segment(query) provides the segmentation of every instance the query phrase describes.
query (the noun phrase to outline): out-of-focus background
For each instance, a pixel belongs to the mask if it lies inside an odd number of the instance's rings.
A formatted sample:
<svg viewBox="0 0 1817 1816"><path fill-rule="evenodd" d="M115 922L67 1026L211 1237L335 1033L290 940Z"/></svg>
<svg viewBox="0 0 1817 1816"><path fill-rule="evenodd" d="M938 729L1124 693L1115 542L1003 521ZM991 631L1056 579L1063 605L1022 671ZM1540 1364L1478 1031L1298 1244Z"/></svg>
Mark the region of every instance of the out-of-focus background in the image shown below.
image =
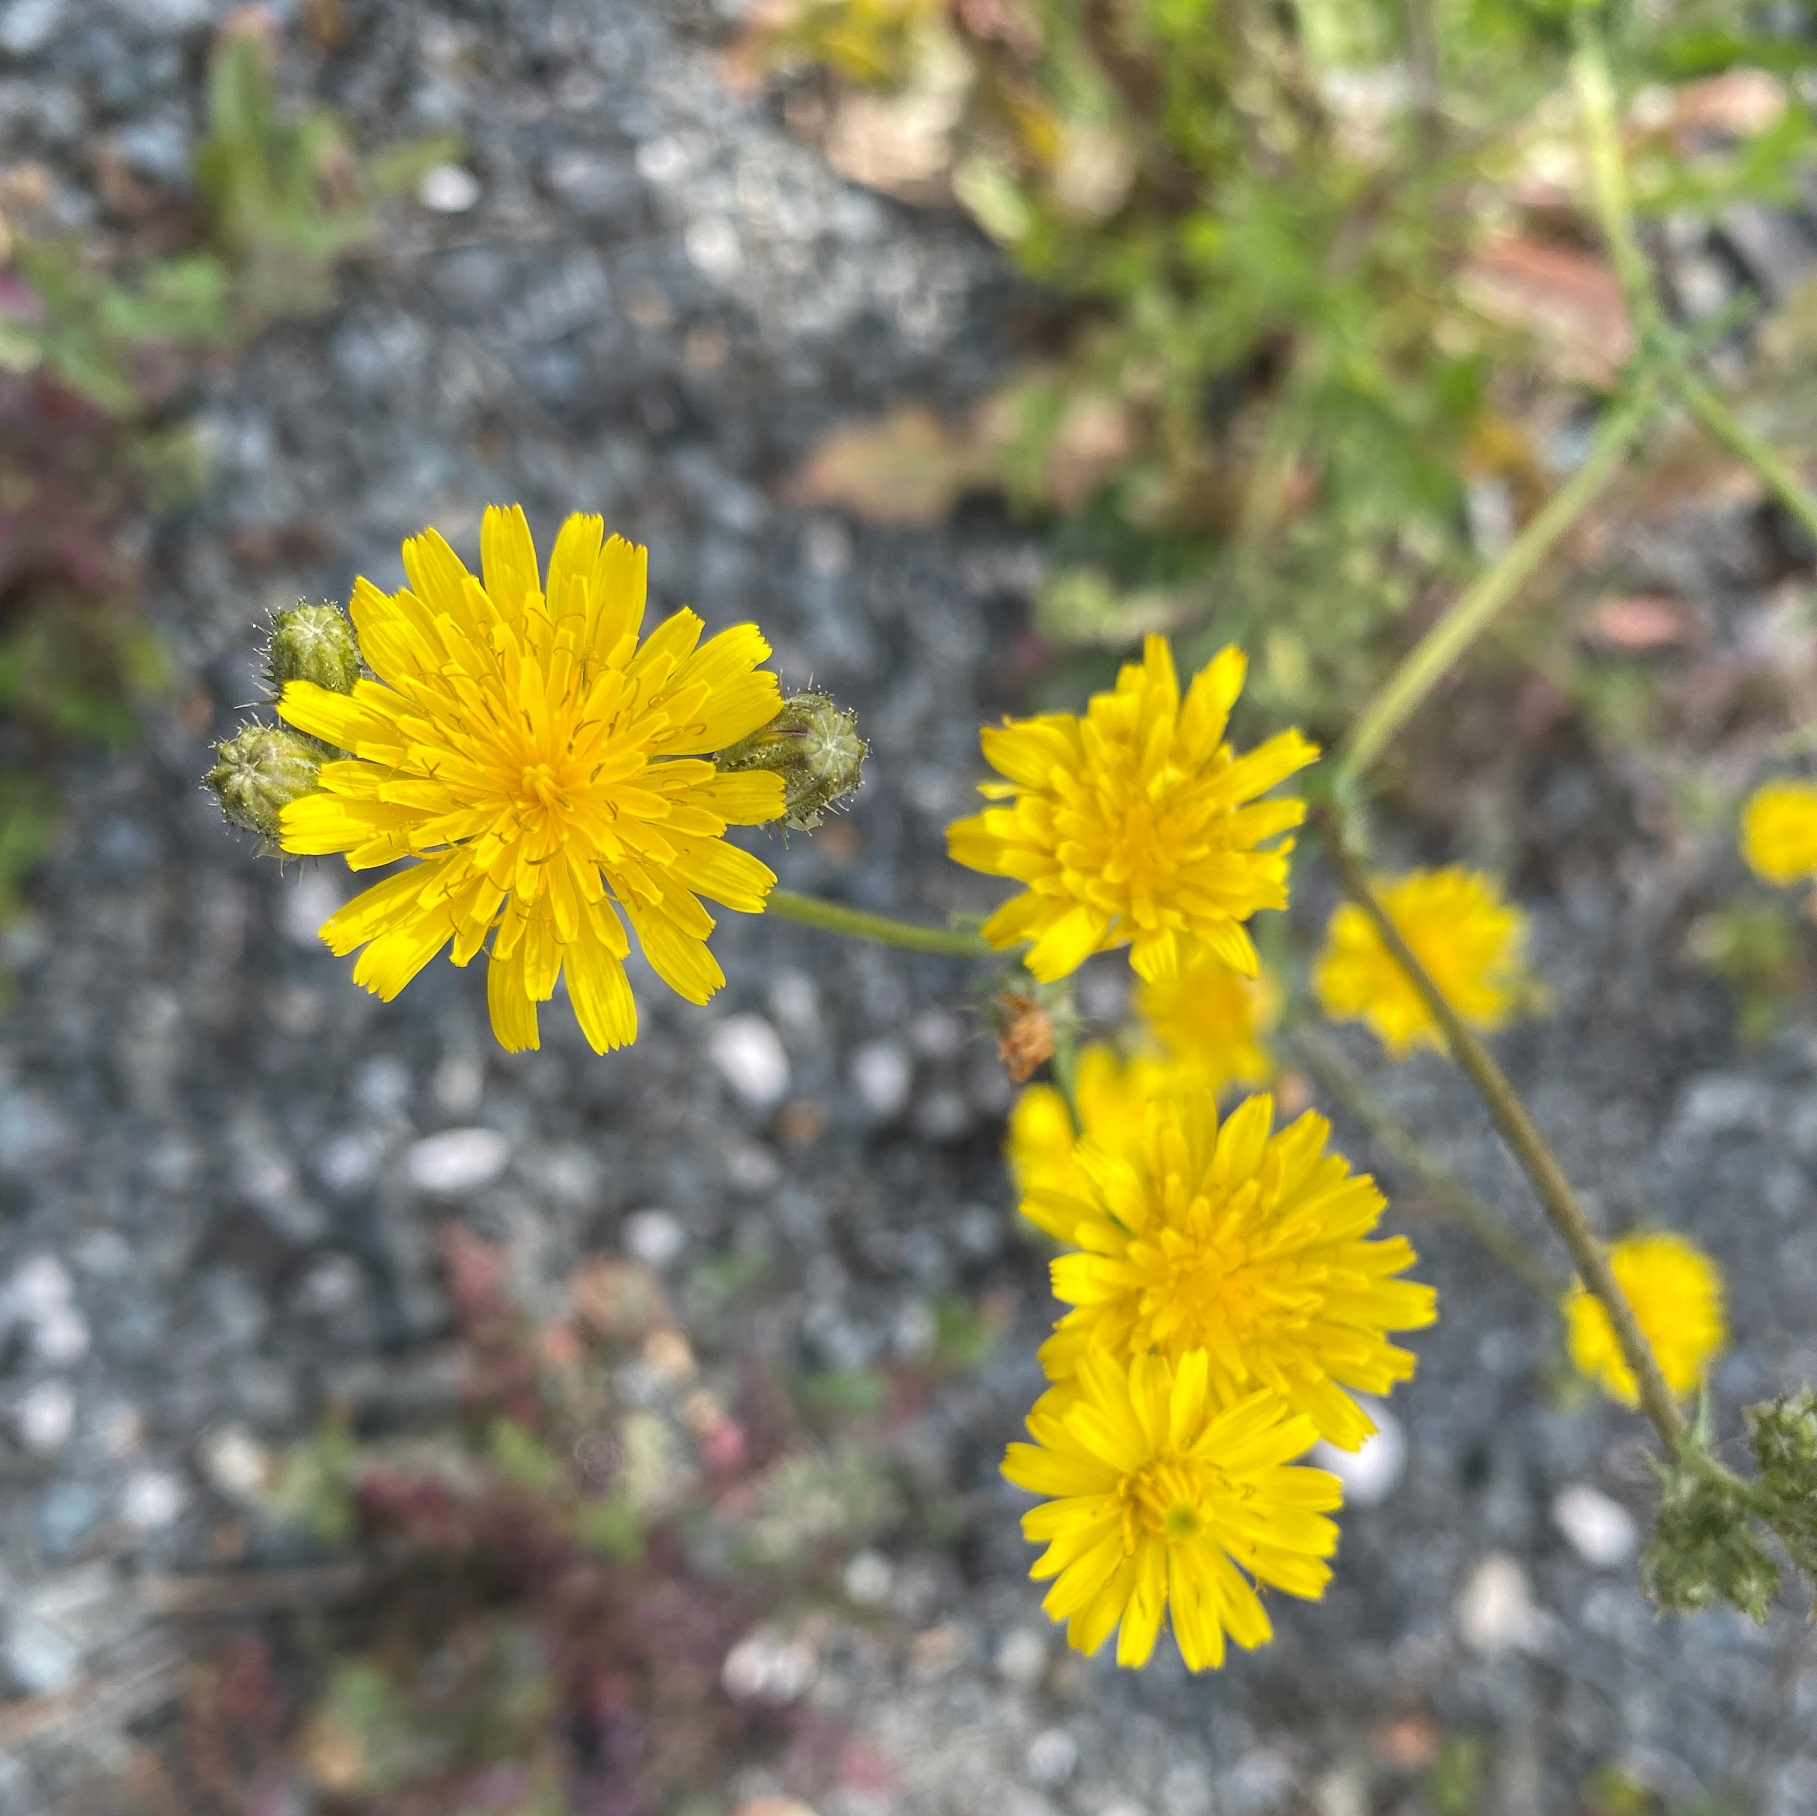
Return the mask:
<svg viewBox="0 0 1817 1816"><path fill-rule="evenodd" d="M974 799L981 720L1081 701L1155 628L1190 662L1235 639L1253 656L1243 729L1339 732L1375 680L1580 466L1639 338L1596 231L1566 68L1571 10L1519 0L795 0L745 13L734 0L3 0L0 50L0 1811L518 1816L1551 1816L1817 1811L1817 1680L1803 1608L1659 1619L1634 1580L1656 1493L1639 1424L1570 1380L1550 1310L1493 1266L1340 1117L1345 1151L1378 1170L1447 1310L1349 1487L1336 1581L1322 1604L1278 1603L1274 1645L1193 1680L1167 1645L1140 1676L1068 1654L1042 1616L998 1459L1037 1389L1047 1254L1016 1221L999 1151L1012 1090L968 970L728 915L714 943L732 982L702 1011L639 979L642 1038L603 1060L554 1012L535 1055L492 1045L479 975L434 965L389 1007L357 991L315 932L348 890L341 866L260 861L197 785L210 747L259 695L259 625L271 608L401 582L399 539L433 523L471 560L484 504L522 500L541 542L575 509L648 544L658 601L765 626L781 673L855 704L874 749L864 795L817 835L760 841L788 885L934 922L998 898L943 858L943 827ZM1726 1270L1735 1340L1713 1379L1716 1416L1817 1376L1817 948L1799 901L1749 881L1733 851L1736 802L1757 778L1800 769L1817 694L1810 541L1743 465L1670 418L1390 755L1374 825L1386 859L1485 864L1526 904L1551 1005L1500 1047L1605 1229L1657 1223L1693 1234ZM1817 447L1810 9L1726 0L1613 21L1624 149L1668 316L1707 376L1795 465ZM1361 1039L1350 1050L1397 1112L1536 1243L1544 1232L1478 1111L1436 1057L1390 1067ZM1123 1014L1122 961L1086 971L1080 1001L1101 1028ZM1334 895L1306 864L1294 924L1314 934Z"/></svg>

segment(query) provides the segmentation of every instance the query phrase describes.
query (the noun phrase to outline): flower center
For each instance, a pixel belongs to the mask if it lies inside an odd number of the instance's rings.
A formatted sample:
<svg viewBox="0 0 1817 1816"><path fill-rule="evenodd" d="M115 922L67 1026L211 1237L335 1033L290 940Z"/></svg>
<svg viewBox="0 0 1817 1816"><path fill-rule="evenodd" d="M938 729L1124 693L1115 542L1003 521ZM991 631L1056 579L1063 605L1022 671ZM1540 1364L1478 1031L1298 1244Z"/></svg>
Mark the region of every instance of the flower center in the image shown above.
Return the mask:
<svg viewBox="0 0 1817 1816"><path fill-rule="evenodd" d="M1208 1521L1204 1505L1208 1494L1223 1484L1221 1472L1211 1465L1166 1450L1122 1482L1120 1489L1125 1552L1132 1552L1144 1534L1171 1543L1191 1539L1207 1529Z"/></svg>
<svg viewBox="0 0 1817 1816"><path fill-rule="evenodd" d="M521 778L521 789L524 806L550 809L566 808L570 805L551 764L544 762L524 767Z"/></svg>

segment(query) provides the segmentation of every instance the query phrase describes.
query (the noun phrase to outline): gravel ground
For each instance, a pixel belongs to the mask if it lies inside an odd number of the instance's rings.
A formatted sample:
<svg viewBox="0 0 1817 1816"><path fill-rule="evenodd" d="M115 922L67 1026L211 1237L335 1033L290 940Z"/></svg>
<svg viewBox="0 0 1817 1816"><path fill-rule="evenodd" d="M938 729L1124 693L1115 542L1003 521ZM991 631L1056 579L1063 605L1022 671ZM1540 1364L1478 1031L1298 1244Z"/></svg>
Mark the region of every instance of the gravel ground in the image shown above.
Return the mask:
<svg viewBox="0 0 1817 1816"><path fill-rule="evenodd" d="M1445 1229L1415 1231L1453 1315L1420 1340L1421 1376L1395 1403L1403 1446L1347 1515L1337 1584L1319 1607L1282 1606L1276 1645L1196 1682L1166 1657L1139 1677L1065 1656L1042 1621L996 1458L1034 1390L1043 1262L1011 1229L997 1149L1008 1093L959 969L729 917L715 942L732 984L701 1011L638 979L645 1030L633 1052L595 1059L557 1004L540 1054L504 1057L487 1037L482 977L435 965L388 1009L355 990L313 932L345 890L337 869L255 864L194 787L206 745L254 692L251 624L268 606L401 581L398 540L431 521L470 551L485 501L521 498L544 539L568 509L593 509L648 545L658 597L769 630L786 681L814 679L859 706L876 754L860 805L827 833L768 852L789 885L933 918L989 897L942 861L941 827L968 802L978 722L1015 701L1033 546L985 513L937 535L884 534L785 506L785 476L826 428L905 396L963 401L1000 369L1009 280L970 230L855 191L717 80L709 16L662 17L616 0L427 6L350 4L353 50L303 75L372 141L457 129L478 189L459 210L407 209L327 322L275 331L203 401L218 478L204 506L160 537L156 607L194 689L138 753L82 775L68 838L4 951L15 994L0 1042L0 1549L7 1591L0 1664L19 1711L96 1684L79 1720L36 1742L1 1709L0 1813L51 1808L75 1761L104 1764L169 1680L170 1641L134 1613L132 1574L205 1562L264 1453L306 1430L327 1395L381 1416L442 1404L452 1389L433 1231L450 1214L508 1245L521 1290L544 1298L633 1212L661 1207L675 1271L733 1253L767 1263L776 1288L755 1340L780 1357L838 1367L916 1351L939 1293L1007 1289L1021 1308L1001 1361L945 1393L908 1434L913 1466L965 1496L967 1543L864 1563L866 1592L891 1618L832 1629L808 1694L856 1727L871 1765L823 1802L822 1815L1345 1815L1411 1809L1437 1732L1482 1735L1491 1764L1479 1807L1513 1816L1571 1809L1594 1768L1618 1761L1683 1810L1729 1786L1772 1816L1817 1810L1817 1686L1796 1614L1658 1621L1633 1584L1634 1531L1651 1493L1634 1420L1562 1400L1544 1313ZM1719 996L1676 959L1694 879L1646 853L1612 782L1561 768L1525 804L1557 833L1556 891L1535 906L1555 1014L1507 1038L1508 1063L1602 1213L1693 1230L1728 1269L1739 1340L1717 1379L1721 1412L1817 1374L1816 1102L1810 1032L1743 1054ZM0 9L0 141L58 172L65 217L83 222L88 149L102 135L152 180L179 180L194 133L209 0L15 0ZM1416 1060L1383 1086L1463 1173L1526 1219L1518 1183L1452 1079ZM1648 553L1721 614L1744 619L1768 579L1743 523L1722 519ZM1087 998L1115 1011L1114 971Z"/></svg>

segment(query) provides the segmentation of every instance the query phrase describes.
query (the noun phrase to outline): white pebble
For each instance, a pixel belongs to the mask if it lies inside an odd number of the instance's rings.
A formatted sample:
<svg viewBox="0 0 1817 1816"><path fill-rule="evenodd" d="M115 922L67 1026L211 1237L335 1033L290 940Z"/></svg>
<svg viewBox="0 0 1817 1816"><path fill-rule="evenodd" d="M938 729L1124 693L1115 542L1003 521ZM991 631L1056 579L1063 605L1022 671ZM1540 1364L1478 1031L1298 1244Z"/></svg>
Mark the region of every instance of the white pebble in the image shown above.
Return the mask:
<svg viewBox="0 0 1817 1816"><path fill-rule="evenodd" d="M253 1499L266 1485L271 1475L271 1459L268 1451L243 1425L230 1424L214 1428L204 1436L199 1451L202 1467L212 1485L229 1498L240 1500Z"/></svg>
<svg viewBox="0 0 1817 1816"><path fill-rule="evenodd" d="M128 1478L122 1493L120 1507L121 1516L130 1526L142 1532L159 1530L172 1524L181 1512L186 1498L182 1483L168 1471L140 1470Z"/></svg>
<svg viewBox="0 0 1817 1816"><path fill-rule="evenodd" d="M292 943L307 950L325 951L320 932L321 926L343 906L346 896L332 873L324 868L301 868L294 883L281 888L279 914L280 931Z"/></svg>
<svg viewBox="0 0 1817 1816"><path fill-rule="evenodd" d="M759 1112L773 1108L787 1095L790 1079L789 1063L780 1038L772 1024L760 1014L746 1013L731 1015L716 1025L708 1038L708 1057L739 1099Z"/></svg>
<svg viewBox="0 0 1817 1816"><path fill-rule="evenodd" d="M742 250L736 233L730 222L721 217L712 216L693 221L684 232L684 246L691 261L709 279L724 281L735 275L742 265Z"/></svg>
<svg viewBox="0 0 1817 1816"><path fill-rule="evenodd" d="M1372 1405L1367 1408L1378 1429L1356 1452L1344 1451L1323 1440L1315 1447L1308 1460L1338 1476L1343 1486L1345 1505L1366 1508L1384 1503L1399 1486L1405 1474L1408 1449L1404 1428L1395 1416L1382 1407Z"/></svg>
<svg viewBox="0 0 1817 1816"><path fill-rule="evenodd" d="M851 1060L851 1075L854 1086L865 1108L878 1120L886 1120L897 1115L906 1107L912 1090L913 1066L907 1049L894 1041L879 1040L863 1044L854 1051Z"/></svg>
<svg viewBox="0 0 1817 1816"><path fill-rule="evenodd" d="M445 214L460 214L471 210L480 199L481 185L475 176L461 165L439 164L426 171L420 180L417 191L417 199L422 206L434 212Z"/></svg>
<svg viewBox="0 0 1817 1816"><path fill-rule="evenodd" d="M1023 1627L1011 1630L1002 1637L995 1650L994 1665L999 1676L1009 1683L1023 1689L1029 1689L1039 1683L1047 1668L1049 1645L1046 1636L1032 1628Z"/></svg>
<svg viewBox="0 0 1817 1816"><path fill-rule="evenodd" d="M39 1255L25 1262L16 1272L11 1283L10 1295L22 1316L35 1320L56 1308L67 1305L72 1295L72 1281L67 1269L59 1259L51 1255Z"/></svg>
<svg viewBox="0 0 1817 1816"><path fill-rule="evenodd" d="M1073 1737L1064 1729L1054 1728L1039 1733L1030 1745L1026 1757L1026 1774L1035 1783L1045 1785L1060 1785L1070 1777L1077 1763L1078 1749Z"/></svg>
<svg viewBox="0 0 1817 1816"><path fill-rule="evenodd" d="M887 1604L894 1581L894 1572L889 1560L876 1551L867 1550L856 1553L848 1562L843 1575L843 1586L847 1598L861 1607L878 1608Z"/></svg>
<svg viewBox="0 0 1817 1816"><path fill-rule="evenodd" d="M1505 1553L1491 1552L1480 1560L1457 1600L1455 1614L1460 1634L1472 1649L1488 1657L1531 1644L1538 1638L1541 1622L1524 1569L1516 1559Z"/></svg>
<svg viewBox="0 0 1817 1816"><path fill-rule="evenodd" d="M61 1305L53 1308L37 1320L34 1329L34 1349L39 1358L52 1365L66 1365L80 1360L88 1351L90 1344L90 1330L86 1319L71 1306Z"/></svg>
<svg viewBox="0 0 1817 1816"><path fill-rule="evenodd" d="M722 1685L733 1700L779 1707L795 1701L811 1684L815 1666L814 1652L807 1644L767 1626L755 1629L729 1651L722 1667Z"/></svg>
<svg viewBox="0 0 1817 1816"><path fill-rule="evenodd" d="M1621 1504L1587 1484L1573 1484L1561 1490L1552 1503L1553 1520L1582 1561L1598 1569L1614 1569L1627 1563L1635 1553L1640 1538L1636 1520Z"/></svg>
<svg viewBox="0 0 1817 1816"><path fill-rule="evenodd" d="M624 1219L621 1232L622 1243L627 1253L647 1266L660 1271L671 1265L680 1255L686 1243L686 1232L680 1221L669 1211L657 1208L647 1208L632 1213Z"/></svg>
<svg viewBox="0 0 1817 1816"><path fill-rule="evenodd" d="M502 1174L510 1158L511 1144L503 1134L490 1129L476 1127L447 1130L414 1143L406 1157L406 1169L411 1182L422 1190L443 1194L456 1194L485 1186Z"/></svg>
<svg viewBox="0 0 1817 1816"><path fill-rule="evenodd" d="M66 1382L52 1380L39 1383L22 1395L15 1406L14 1417L21 1440L28 1448L43 1453L55 1452L68 1440L73 1428L76 1409L76 1394Z"/></svg>

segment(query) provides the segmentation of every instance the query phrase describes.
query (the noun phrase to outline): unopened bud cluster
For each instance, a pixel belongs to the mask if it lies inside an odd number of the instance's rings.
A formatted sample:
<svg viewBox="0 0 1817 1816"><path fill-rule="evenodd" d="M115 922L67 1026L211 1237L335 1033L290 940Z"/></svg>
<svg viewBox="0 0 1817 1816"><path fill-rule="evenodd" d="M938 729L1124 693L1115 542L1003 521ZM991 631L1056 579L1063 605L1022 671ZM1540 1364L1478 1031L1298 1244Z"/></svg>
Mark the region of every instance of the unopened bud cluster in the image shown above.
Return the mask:
<svg viewBox="0 0 1817 1816"><path fill-rule="evenodd" d="M784 826L806 832L820 826L824 813L835 808L860 787L869 744L857 734L856 715L822 692L810 690L788 697L774 720L727 749L716 759L719 769L733 771L768 769L782 777L785 787Z"/></svg>
<svg viewBox="0 0 1817 1816"><path fill-rule="evenodd" d="M230 822L277 844L283 807L317 789L320 765L335 753L316 740L285 727L250 720L215 748L216 762L204 778ZM337 606L300 603L294 608L273 614L265 654L265 674L270 697L275 699L289 681L306 680L335 693L348 694L363 672L355 633L345 614Z"/></svg>
<svg viewBox="0 0 1817 1816"><path fill-rule="evenodd" d="M1808 1390L1745 1409L1744 1418L1758 1473L1747 1480L1717 1463L1702 1440L1693 1436L1672 1468L1662 1472L1663 1492L1659 1521L1642 1561L1643 1582L1662 1608L1693 1612L1721 1598L1761 1621L1780 1585L1780 1571L1761 1528L1776 1538L1795 1570L1817 1584L1817 1396Z"/></svg>

